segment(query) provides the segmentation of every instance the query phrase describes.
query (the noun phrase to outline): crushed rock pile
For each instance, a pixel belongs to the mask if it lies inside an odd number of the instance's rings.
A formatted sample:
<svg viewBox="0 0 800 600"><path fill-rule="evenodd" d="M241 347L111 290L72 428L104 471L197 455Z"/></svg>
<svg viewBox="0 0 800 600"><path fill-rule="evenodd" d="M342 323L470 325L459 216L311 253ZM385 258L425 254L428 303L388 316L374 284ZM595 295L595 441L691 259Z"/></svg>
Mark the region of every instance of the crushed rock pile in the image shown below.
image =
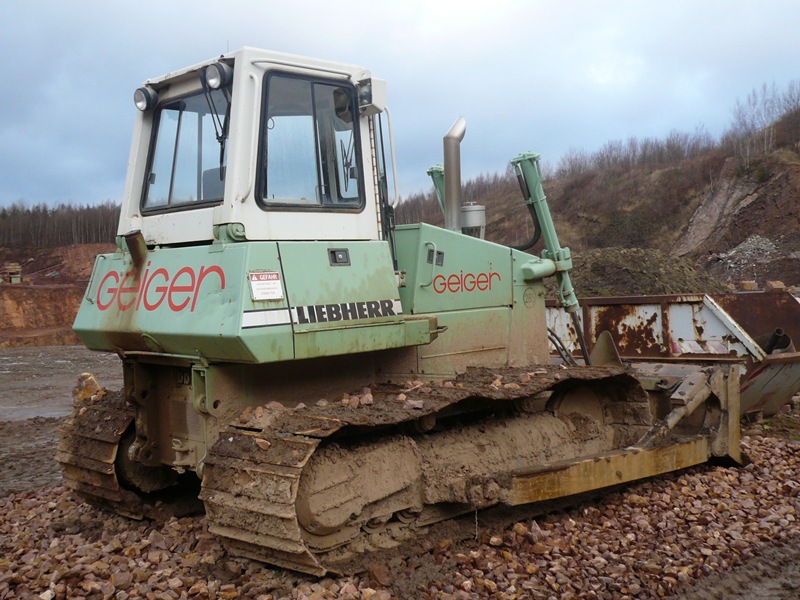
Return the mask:
<svg viewBox="0 0 800 600"><path fill-rule="evenodd" d="M718 263L730 280L757 279L763 269L763 265L768 264L780 255L777 245L769 239L758 235L752 235L731 250L711 257L710 261Z"/></svg>
<svg viewBox="0 0 800 600"><path fill-rule="evenodd" d="M745 281L755 281L759 288L763 289L769 281L780 281L788 287L800 287L800 252L796 249L800 248L800 234L778 236L772 239L758 235L752 235L736 246L728 251L709 255L699 260L698 264L719 280L738 287Z"/></svg>
<svg viewBox="0 0 800 600"><path fill-rule="evenodd" d="M718 255L718 258L731 268L751 264L755 262L769 260L777 251L777 245L767 238L757 235L753 235L729 251Z"/></svg>

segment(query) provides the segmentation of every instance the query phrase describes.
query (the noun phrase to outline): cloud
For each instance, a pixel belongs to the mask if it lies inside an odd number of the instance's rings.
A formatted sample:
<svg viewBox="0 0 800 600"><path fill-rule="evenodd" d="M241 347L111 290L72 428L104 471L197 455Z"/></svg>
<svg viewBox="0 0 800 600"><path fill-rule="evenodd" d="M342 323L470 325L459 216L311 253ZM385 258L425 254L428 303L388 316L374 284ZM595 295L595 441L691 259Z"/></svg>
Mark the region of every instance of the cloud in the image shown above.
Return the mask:
<svg viewBox="0 0 800 600"><path fill-rule="evenodd" d="M571 146L593 150L613 138L665 136L671 129L692 130L701 122L714 135L720 135L729 122L733 103L764 82L782 87L799 76L795 61L800 45L794 30L800 19L800 4L729 1L655 3L628 0L611 4L584 0L562 3L497 0L491 3L453 0L393 3L346 0L323 4L249 0L223 5L209 0L121 3L41 1L30 4L12 0L0 6L4 31L0 43L4 57L5 107L0 114L0 206L25 197L29 202L96 202L121 199L134 113L130 95L142 81L246 45L361 64L388 81L389 101L393 113L402 194L429 188L425 168L441 160L441 137L460 114L469 120L462 151L465 177L504 169L507 160L522 150L535 150L553 165Z"/></svg>

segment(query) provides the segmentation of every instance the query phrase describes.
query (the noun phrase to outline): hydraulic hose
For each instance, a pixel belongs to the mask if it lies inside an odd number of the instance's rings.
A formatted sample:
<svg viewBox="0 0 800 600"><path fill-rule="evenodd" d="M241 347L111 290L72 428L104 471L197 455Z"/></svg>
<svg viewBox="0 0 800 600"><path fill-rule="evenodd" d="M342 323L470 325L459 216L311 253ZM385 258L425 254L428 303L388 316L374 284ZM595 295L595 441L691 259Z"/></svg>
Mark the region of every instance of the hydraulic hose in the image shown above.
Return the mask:
<svg viewBox="0 0 800 600"><path fill-rule="evenodd" d="M532 238L524 244L520 245L512 245L511 248L517 250L524 251L529 249L535 245L539 240L541 236L541 229L540 224L536 216L535 207L531 204L526 204L534 224L534 232Z"/></svg>
<svg viewBox="0 0 800 600"><path fill-rule="evenodd" d="M577 363L570 351L566 347L563 342L554 330L548 327L547 330L548 334L548 338L564 362L569 365L577 366Z"/></svg>

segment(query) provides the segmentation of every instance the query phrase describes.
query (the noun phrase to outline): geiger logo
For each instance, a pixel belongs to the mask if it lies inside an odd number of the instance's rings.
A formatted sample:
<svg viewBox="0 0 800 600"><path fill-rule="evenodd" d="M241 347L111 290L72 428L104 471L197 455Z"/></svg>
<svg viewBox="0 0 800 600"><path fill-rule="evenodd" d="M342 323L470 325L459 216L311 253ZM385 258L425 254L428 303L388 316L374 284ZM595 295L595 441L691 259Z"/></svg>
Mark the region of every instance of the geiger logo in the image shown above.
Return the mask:
<svg viewBox="0 0 800 600"><path fill-rule="evenodd" d="M470 292L477 291L481 292L486 291L491 291L494 280L501 281L501 275L496 272L482 273L474 274L461 271L457 274L452 274L446 277L440 274L433 278L433 288L436 293L441 294L447 292L451 293Z"/></svg>
<svg viewBox="0 0 800 600"><path fill-rule="evenodd" d="M114 306L120 311L139 310L154 311L166 302L166 306L173 312L179 312L189 308L190 312L195 310L202 285L207 292L214 286L221 290L225 288L225 274L219 266L202 266L196 269L186 266L171 274L166 268L160 267L151 272L149 262L141 279L136 271L129 271L124 273L110 272L103 277L96 295L96 304L102 312Z"/></svg>

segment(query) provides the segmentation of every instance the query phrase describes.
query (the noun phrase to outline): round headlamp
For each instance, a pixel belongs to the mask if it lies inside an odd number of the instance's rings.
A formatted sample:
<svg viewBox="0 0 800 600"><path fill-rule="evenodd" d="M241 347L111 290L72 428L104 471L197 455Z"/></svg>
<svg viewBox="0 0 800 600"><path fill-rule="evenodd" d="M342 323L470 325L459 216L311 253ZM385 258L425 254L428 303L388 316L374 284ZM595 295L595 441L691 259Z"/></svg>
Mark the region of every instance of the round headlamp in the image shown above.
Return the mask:
<svg viewBox="0 0 800 600"><path fill-rule="evenodd" d="M233 71L231 67L225 63L217 62L207 67L205 71L206 82L209 88L214 89L220 89L226 87L232 82L233 76Z"/></svg>
<svg viewBox="0 0 800 600"><path fill-rule="evenodd" d="M134 102L136 107L141 111L145 111L154 108L158 102L158 95L155 91L148 87L139 87L134 94Z"/></svg>

